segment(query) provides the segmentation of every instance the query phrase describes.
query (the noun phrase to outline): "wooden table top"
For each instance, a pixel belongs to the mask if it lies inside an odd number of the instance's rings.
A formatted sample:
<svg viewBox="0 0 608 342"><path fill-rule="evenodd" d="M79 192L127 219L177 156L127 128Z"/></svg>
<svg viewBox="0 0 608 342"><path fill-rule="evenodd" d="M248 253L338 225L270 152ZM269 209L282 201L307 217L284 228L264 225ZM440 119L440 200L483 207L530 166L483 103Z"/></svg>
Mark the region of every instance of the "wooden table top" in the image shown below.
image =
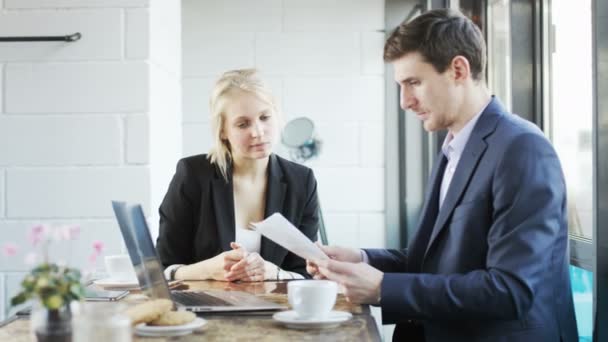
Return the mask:
<svg viewBox="0 0 608 342"><path fill-rule="evenodd" d="M353 313L353 318L335 328L321 329L296 330L287 328L272 319L272 313L241 314L235 313L207 313L198 315L209 321L206 325L192 334L184 336L161 338L156 337L152 338L133 335L133 341L148 341L152 342L169 341L198 341L202 340L219 341L247 340L274 341L296 340L300 341L379 341L380 339L376 323L370 314L368 306L354 305L346 301L344 296L339 294L334 310L347 311ZM216 281L189 281L185 283L190 290L202 290L206 289L247 292L277 303L287 305L287 282L231 283ZM9 341L22 342L29 341L29 320L25 317L13 321L0 327L0 341ZM147 299L141 294L133 294L120 301L129 305L133 305Z"/></svg>

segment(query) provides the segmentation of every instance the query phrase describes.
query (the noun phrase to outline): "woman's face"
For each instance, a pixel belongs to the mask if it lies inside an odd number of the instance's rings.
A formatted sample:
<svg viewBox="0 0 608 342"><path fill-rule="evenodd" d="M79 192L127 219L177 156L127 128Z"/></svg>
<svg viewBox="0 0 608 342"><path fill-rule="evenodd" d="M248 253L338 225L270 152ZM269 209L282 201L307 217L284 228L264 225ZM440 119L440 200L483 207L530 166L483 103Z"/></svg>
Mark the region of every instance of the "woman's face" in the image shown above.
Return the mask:
<svg viewBox="0 0 608 342"><path fill-rule="evenodd" d="M278 119L271 105L261 100L253 94L247 92L239 91L232 94L226 105L224 114L225 118L224 126L221 134L222 139L229 141L232 152L232 158L235 160L267 158L271 153L278 136Z"/></svg>

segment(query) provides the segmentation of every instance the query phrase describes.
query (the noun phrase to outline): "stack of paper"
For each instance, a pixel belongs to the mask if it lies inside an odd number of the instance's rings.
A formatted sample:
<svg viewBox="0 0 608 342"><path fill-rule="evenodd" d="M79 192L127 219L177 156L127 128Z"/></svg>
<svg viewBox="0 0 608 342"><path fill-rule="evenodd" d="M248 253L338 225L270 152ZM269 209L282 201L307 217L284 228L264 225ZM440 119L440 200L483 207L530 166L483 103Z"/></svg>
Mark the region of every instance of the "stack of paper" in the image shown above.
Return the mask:
<svg viewBox="0 0 608 342"><path fill-rule="evenodd" d="M294 226L284 217L279 213L275 213L263 221L250 224L254 229L269 239L280 245L295 254L305 259L310 260L318 259L319 260L329 259L327 255L315 244L299 230Z"/></svg>

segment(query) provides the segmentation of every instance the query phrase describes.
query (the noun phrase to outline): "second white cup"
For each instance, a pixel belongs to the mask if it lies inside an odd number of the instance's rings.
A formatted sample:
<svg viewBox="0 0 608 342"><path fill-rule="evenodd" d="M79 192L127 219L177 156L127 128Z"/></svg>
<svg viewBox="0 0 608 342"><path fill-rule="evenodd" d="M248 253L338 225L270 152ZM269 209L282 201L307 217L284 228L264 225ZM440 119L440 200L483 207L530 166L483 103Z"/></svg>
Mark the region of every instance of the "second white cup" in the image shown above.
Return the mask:
<svg viewBox="0 0 608 342"><path fill-rule="evenodd" d="M289 303L299 318L306 319L322 319L326 318L335 304L338 290L338 286L336 282L325 280L300 280L298 281L290 281L287 286L288 288L288 299Z"/></svg>

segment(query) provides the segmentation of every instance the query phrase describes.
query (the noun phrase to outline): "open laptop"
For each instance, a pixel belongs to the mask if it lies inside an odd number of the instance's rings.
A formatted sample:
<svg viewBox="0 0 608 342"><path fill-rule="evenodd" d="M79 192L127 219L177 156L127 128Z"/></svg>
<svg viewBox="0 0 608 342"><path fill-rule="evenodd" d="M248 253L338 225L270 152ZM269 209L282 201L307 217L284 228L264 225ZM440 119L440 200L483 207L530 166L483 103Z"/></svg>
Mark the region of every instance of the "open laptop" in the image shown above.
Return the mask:
<svg viewBox="0 0 608 342"><path fill-rule="evenodd" d="M123 202L112 201L112 205L124 240L137 276L139 284L144 292L151 298L164 298L172 300L179 309L197 312L221 312L244 311L268 311L286 309L285 306L261 299L252 294L239 291L224 291L216 290L194 291L170 291L163 272L163 268L153 243L143 211L139 204L130 204Z"/></svg>

